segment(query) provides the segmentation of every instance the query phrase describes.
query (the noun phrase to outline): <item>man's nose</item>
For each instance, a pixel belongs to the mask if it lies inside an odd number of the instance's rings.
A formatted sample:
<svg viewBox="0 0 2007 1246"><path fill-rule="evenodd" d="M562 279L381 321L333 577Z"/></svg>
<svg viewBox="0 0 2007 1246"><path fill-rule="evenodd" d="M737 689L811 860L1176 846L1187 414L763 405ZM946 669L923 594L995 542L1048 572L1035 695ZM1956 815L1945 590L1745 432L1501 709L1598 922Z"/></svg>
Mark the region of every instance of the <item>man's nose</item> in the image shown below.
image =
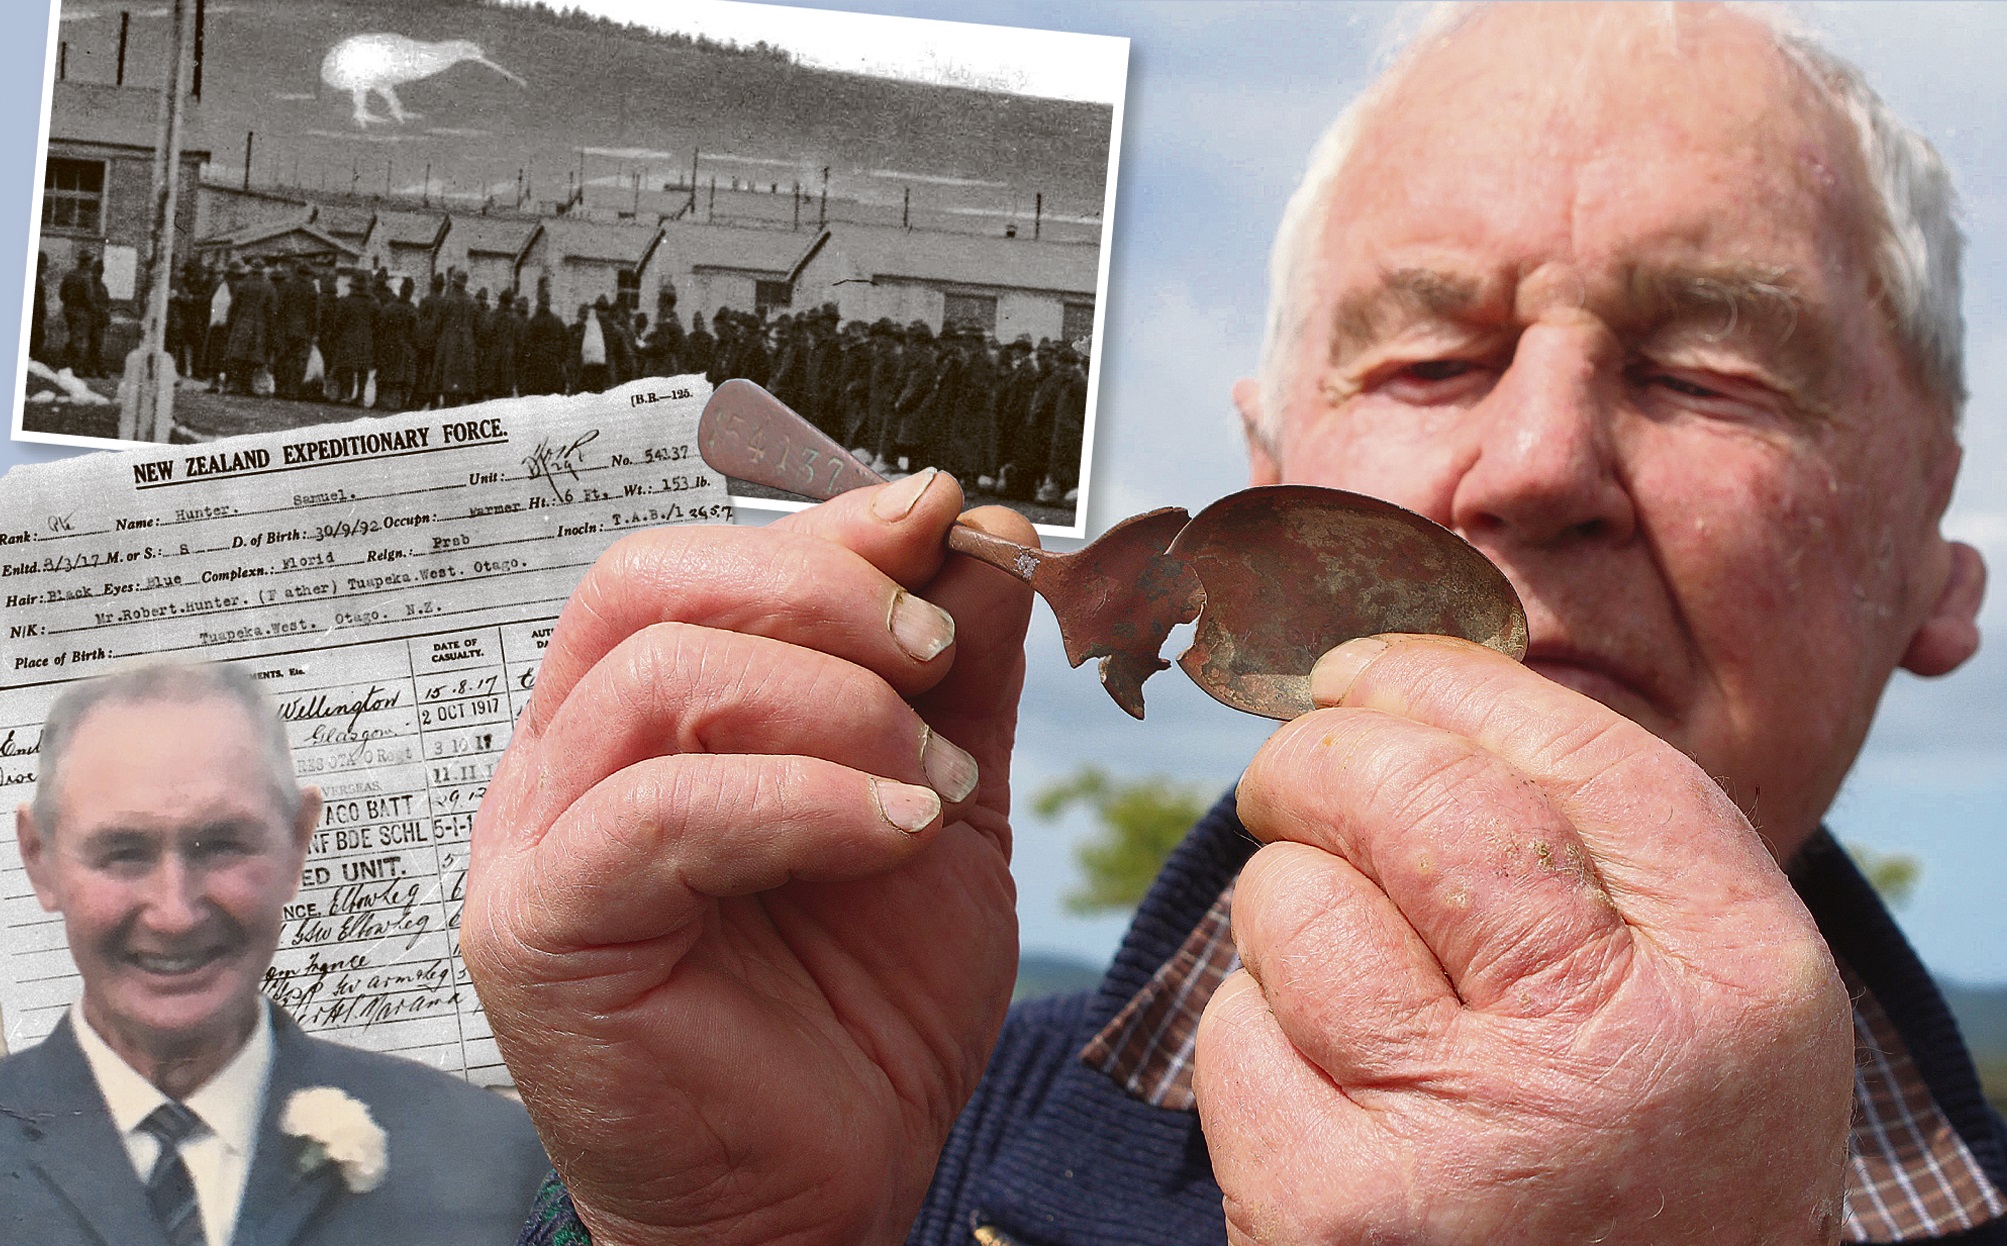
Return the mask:
<svg viewBox="0 0 2007 1246"><path fill-rule="evenodd" d="M190 867L180 854L170 852L165 855L150 877L143 919L148 929L160 934L180 934L193 929L202 922L203 912L201 872Z"/></svg>
<svg viewBox="0 0 2007 1246"><path fill-rule="evenodd" d="M1637 517L1616 454L1613 414L1625 399L1621 349L1600 326L1579 322L1559 326L1537 325L1522 334L1510 366L1474 412L1479 445L1451 500L1453 527L1475 542L1505 541L1542 547L1582 540L1623 542L1633 534Z"/></svg>

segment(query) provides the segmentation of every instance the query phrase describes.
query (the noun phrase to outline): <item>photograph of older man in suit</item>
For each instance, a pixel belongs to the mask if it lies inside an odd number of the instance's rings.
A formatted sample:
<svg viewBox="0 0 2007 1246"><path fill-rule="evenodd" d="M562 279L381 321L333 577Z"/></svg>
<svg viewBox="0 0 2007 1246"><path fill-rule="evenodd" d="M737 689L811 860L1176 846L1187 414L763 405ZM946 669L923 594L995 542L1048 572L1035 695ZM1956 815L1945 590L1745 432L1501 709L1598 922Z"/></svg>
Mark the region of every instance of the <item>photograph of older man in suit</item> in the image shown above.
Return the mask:
<svg viewBox="0 0 2007 1246"><path fill-rule="evenodd" d="M260 992L321 811L319 791L298 786L284 727L248 672L224 665L150 664L70 686L57 699L43 725L35 798L16 813L20 853L41 906L62 915L83 996L44 1042L0 1061L0 1238L59 1246L291 1246L398 1241L489 1243L511 1241L548 1166L533 1129L517 1103L415 1062L313 1039Z"/></svg>

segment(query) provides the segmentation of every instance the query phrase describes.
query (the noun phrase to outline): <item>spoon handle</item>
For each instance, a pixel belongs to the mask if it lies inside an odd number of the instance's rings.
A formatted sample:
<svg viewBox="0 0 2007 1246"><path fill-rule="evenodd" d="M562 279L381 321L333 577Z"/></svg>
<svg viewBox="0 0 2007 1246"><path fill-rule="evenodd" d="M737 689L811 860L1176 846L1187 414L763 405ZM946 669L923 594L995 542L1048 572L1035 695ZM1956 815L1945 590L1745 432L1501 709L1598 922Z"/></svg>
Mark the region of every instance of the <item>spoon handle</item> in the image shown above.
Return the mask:
<svg viewBox="0 0 2007 1246"><path fill-rule="evenodd" d="M700 417L698 439L700 454L711 467L741 480L806 496L822 501L855 488L886 482L884 477L856 460L843 446L760 387L740 378L720 383ZM959 523L949 532L949 549L973 557L1029 583L1044 557L1044 551L1017 544Z"/></svg>
<svg viewBox="0 0 2007 1246"><path fill-rule="evenodd" d="M1006 572L1030 585L1048 551L1026 546L989 534L960 521L949 532L947 544L952 551L969 556Z"/></svg>
<svg viewBox="0 0 2007 1246"><path fill-rule="evenodd" d="M885 478L852 457L844 447L762 388L744 379L728 379L718 386L699 418L698 452L712 468L740 480L825 501L852 489L886 482Z"/></svg>

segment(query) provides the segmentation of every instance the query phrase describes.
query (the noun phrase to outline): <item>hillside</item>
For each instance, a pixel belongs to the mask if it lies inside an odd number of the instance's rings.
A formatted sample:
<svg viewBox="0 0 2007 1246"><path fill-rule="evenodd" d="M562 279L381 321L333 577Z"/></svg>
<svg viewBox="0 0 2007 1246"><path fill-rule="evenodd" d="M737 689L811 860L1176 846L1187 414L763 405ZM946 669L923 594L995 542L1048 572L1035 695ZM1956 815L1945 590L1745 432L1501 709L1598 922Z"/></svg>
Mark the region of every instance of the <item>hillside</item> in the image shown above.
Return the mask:
<svg viewBox="0 0 2007 1246"><path fill-rule="evenodd" d="M253 183L406 191L423 187L428 165L434 192L513 194L521 170L539 200L563 199L582 162L587 181L626 186L638 172L645 187L688 178L693 149L701 151L697 179L821 190L822 168L829 167L830 195L897 204L910 188L917 206L990 210L1029 205L1039 192L1054 215L1089 216L1101 212L1111 108L806 69L780 57L693 46L540 11L465 3L296 3L291 0L237 0L208 9L202 107L191 145L211 152L215 172L241 177L246 132L254 132ZM328 50L346 36L380 30L426 40L469 39L528 84L520 88L484 65L464 63L398 90L414 121L358 128L349 94L322 85L318 69ZM75 16L62 24L70 78L109 82L115 72L118 16L108 8L89 16L72 0ZM158 81L166 44L166 21L136 14L128 54L128 84ZM380 97L370 98L371 112L387 111Z"/></svg>
<svg viewBox="0 0 2007 1246"><path fill-rule="evenodd" d="M1104 969L1064 955L1047 953L1028 952L1021 956L1013 998L1020 1000L1092 989L1099 983L1104 973Z"/></svg>
<svg viewBox="0 0 2007 1246"><path fill-rule="evenodd" d="M1945 981L1941 986L1979 1067L1989 1098L1998 1110L2007 1116L2007 986L1969 987Z"/></svg>

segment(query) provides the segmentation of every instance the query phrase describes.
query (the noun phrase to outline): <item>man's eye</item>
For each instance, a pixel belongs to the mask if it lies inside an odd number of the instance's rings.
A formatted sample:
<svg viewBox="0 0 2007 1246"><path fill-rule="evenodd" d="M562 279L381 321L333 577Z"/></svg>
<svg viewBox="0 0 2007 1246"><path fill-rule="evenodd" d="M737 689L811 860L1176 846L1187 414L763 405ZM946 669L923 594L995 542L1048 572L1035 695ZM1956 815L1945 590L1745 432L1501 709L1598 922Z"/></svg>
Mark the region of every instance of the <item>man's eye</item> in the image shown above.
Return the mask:
<svg viewBox="0 0 2007 1246"><path fill-rule="evenodd" d="M1381 373L1376 381L1369 381L1368 386L1384 397L1407 404L1422 406L1452 405L1474 400L1488 388L1492 378L1492 372L1481 362L1457 358L1436 358L1403 363Z"/></svg>
<svg viewBox="0 0 2007 1246"><path fill-rule="evenodd" d="M1647 383L1687 397L1707 399L1720 398L1725 396L1718 391L1676 375L1657 373L1645 377Z"/></svg>
<svg viewBox="0 0 2007 1246"><path fill-rule="evenodd" d="M195 840L189 845L189 856L198 859L210 859L246 855L255 851L255 846L245 839L231 836L207 837Z"/></svg>
<svg viewBox="0 0 2007 1246"><path fill-rule="evenodd" d="M1402 375L1410 379L1425 382L1441 382L1460 378L1472 372L1476 366L1467 361L1455 359L1425 360L1411 364L1402 370Z"/></svg>

